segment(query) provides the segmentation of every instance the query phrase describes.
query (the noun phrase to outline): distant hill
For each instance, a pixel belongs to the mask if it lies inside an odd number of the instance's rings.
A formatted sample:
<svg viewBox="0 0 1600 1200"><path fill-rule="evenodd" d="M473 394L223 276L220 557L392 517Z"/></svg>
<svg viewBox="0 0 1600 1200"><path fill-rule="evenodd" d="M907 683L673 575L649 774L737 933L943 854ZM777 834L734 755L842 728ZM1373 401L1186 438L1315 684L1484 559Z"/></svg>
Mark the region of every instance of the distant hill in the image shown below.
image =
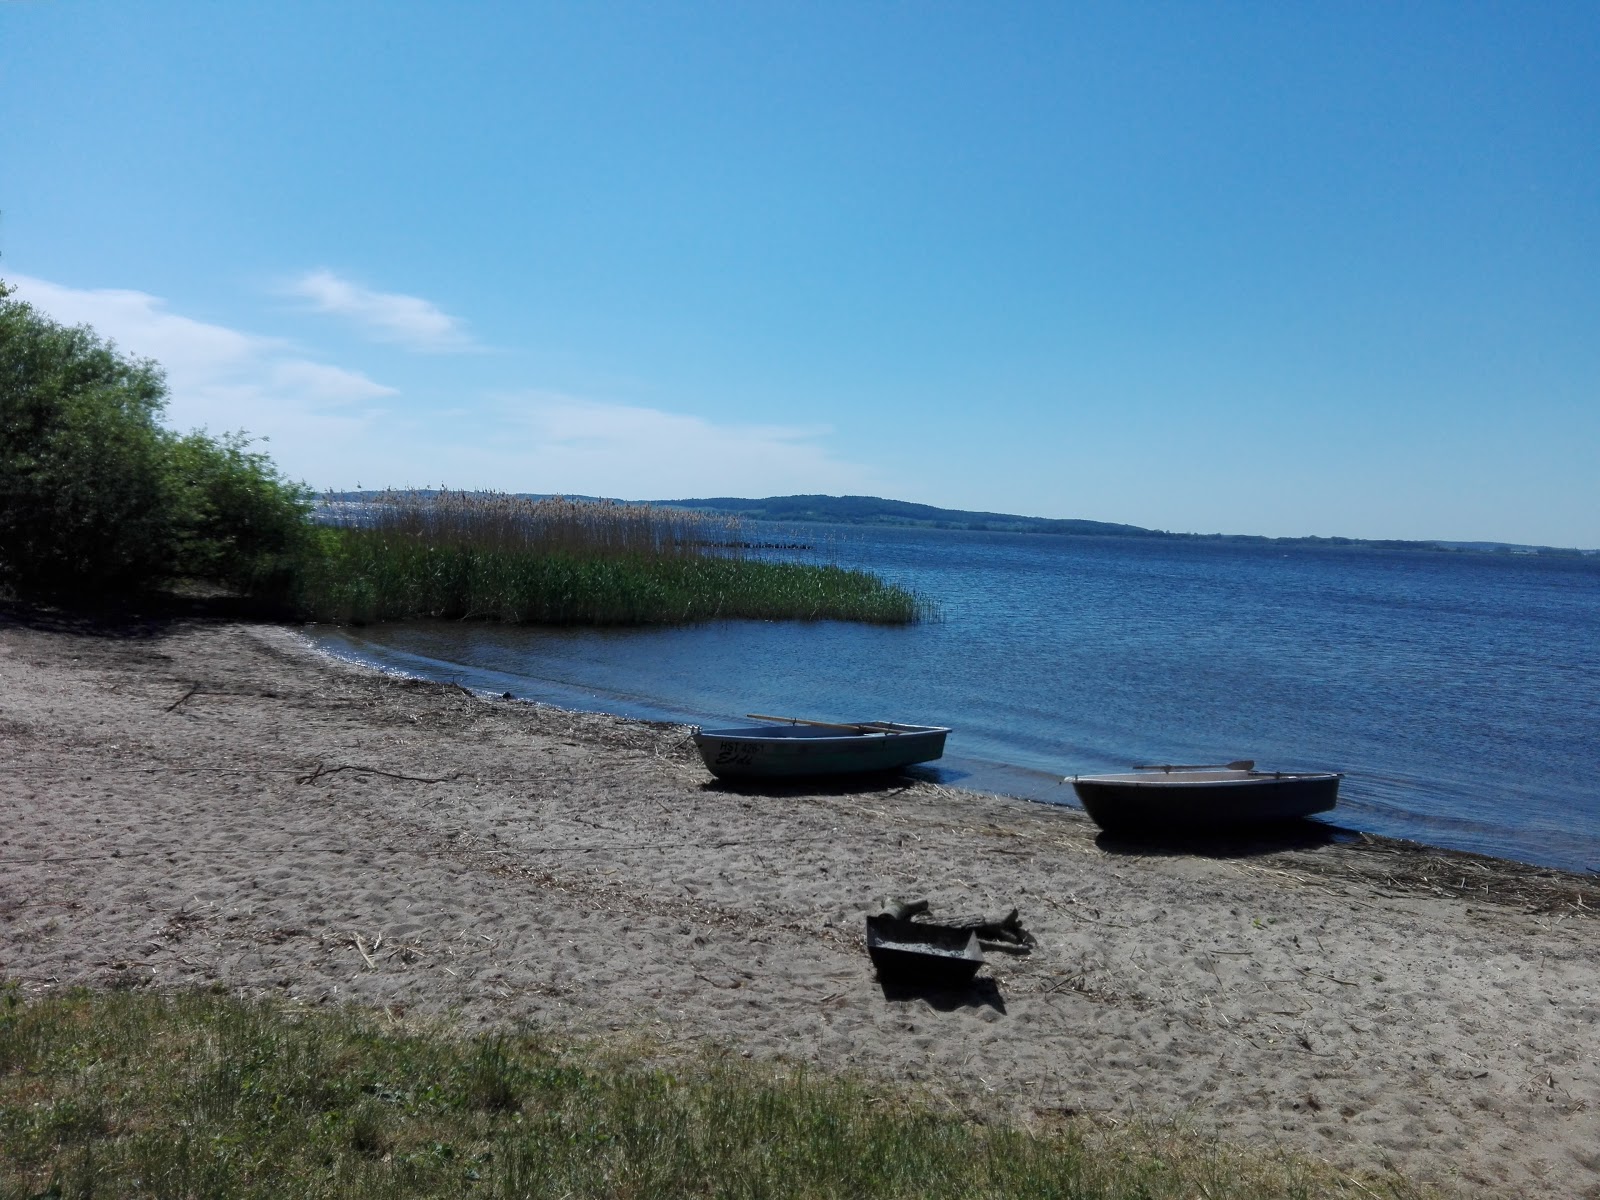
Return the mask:
<svg viewBox="0 0 1600 1200"><path fill-rule="evenodd" d="M1427 540L1365 539L1342 537L1268 537L1259 535L1177 533L1132 525L1076 519L1056 519L978 511L946 509L922 504L865 496L791 495L758 499L719 497L648 501L652 504L779 522L909 526L977 531L1026 532L1074 536L1111 536L1250 544L1330 546L1467 553L1531 554L1565 556L1594 555L1591 551L1485 542L1450 542Z"/></svg>
<svg viewBox="0 0 1600 1200"><path fill-rule="evenodd" d="M1147 538L1227 543L1357 547L1371 549L1420 550L1450 553L1536 554L1544 556L1593 557L1600 552L1502 543L1423 540L1365 539L1342 537L1268 537L1259 535L1179 533L1124 524L1077 519L1059 519L946 508L876 497L807 495L758 498L717 497L623 502L733 515L748 519L777 522L904 526L973 531L1041 533L1068 536ZM381 493L373 491L325 492L323 504L368 502ZM522 499L550 499L550 494L517 493ZM601 498L567 494L569 500L592 500Z"/></svg>
<svg viewBox="0 0 1600 1200"><path fill-rule="evenodd" d="M1131 525L1072 519L1050 519L998 513L947 509L916 503L862 496L794 495L756 499L722 497L652 501L656 505L730 514L757 520L903 526L1006 532L1038 532L1090 536L1159 537L1165 534Z"/></svg>

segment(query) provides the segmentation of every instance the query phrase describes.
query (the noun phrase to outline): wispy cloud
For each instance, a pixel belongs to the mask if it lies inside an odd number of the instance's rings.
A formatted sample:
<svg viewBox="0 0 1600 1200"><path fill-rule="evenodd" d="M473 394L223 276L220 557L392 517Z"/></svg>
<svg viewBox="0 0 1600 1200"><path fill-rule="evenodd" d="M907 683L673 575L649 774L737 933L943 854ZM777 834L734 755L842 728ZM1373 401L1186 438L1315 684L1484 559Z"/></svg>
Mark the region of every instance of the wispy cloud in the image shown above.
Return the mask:
<svg viewBox="0 0 1600 1200"><path fill-rule="evenodd" d="M126 354L157 359L166 370L171 394L167 422L177 428L241 429L271 441L267 449L286 474L321 487L428 485L653 499L709 495L765 495L804 492L899 494L902 490L870 468L835 453L829 426L723 422L697 415L534 390L474 397L452 390L447 401L430 407L425 397L408 394L403 403L386 404L397 392L359 372L310 358L293 343L183 316L158 297L133 290L71 288L32 277L8 276L22 298L63 324L89 324Z"/></svg>
<svg viewBox="0 0 1600 1200"><path fill-rule="evenodd" d="M243 428L254 436L273 440L273 455L292 476L311 474L318 450L345 443L371 429L383 413L373 403L398 394L395 389L375 381L360 372L306 358L291 343L185 317L171 311L163 299L141 291L117 289L76 289L28 276L7 275L20 297L45 315L66 325L89 325L126 355L157 360L165 370L170 392L167 423L180 430L202 427L218 432Z"/></svg>
<svg viewBox="0 0 1600 1200"><path fill-rule="evenodd" d="M284 294L305 301L312 311L338 316L353 322L376 340L420 352L453 353L474 351L480 348L461 320L446 313L427 300L407 294L377 292L346 279L325 268L304 274L283 287Z"/></svg>
<svg viewBox="0 0 1600 1200"><path fill-rule="evenodd" d="M825 442L832 431L827 426L796 426L716 422L699 416L532 391L502 402L502 432L473 446L461 446L439 456L460 478L486 480L508 490L602 495L630 499L653 499L711 495L767 495L794 492L883 492L888 485L869 467L837 457Z"/></svg>

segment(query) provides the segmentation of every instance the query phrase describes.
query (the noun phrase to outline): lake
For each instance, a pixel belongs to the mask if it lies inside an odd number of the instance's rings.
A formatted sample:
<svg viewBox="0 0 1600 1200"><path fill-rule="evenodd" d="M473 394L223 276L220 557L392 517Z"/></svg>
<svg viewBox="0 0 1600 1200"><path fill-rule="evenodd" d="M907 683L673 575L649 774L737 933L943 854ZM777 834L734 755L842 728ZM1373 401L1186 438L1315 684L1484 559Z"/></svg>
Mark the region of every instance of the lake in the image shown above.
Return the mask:
<svg viewBox="0 0 1600 1200"><path fill-rule="evenodd" d="M1581 871L1600 865L1600 559L903 529L801 526L746 534L814 546L785 556L864 567L935 600L942 619L901 629L820 623L723 622L672 629L608 630L423 623L314 631L324 649L385 667L559 705L716 727L754 711L826 719L891 719L953 727L936 776L952 784L1075 804L1066 776L1153 762L1208 763L1251 757L1264 767L1345 771L1335 825Z"/></svg>

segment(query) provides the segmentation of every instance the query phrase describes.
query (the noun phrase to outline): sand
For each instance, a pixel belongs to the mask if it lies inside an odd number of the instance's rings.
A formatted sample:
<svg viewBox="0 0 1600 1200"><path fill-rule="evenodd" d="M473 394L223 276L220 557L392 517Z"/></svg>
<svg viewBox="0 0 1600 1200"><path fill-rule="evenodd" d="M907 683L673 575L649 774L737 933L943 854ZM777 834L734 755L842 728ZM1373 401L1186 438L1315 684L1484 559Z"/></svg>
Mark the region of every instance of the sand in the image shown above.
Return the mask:
<svg viewBox="0 0 1600 1200"><path fill-rule="evenodd" d="M1600 888L1595 880L1393 843L1211 846L1195 853L1152 853L1107 843L1079 811L901 779L863 790L809 787L751 794L712 783L682 729L471 695L453 686L388 677L318 656L295 628L201 620L100 625L0 609L0 975L31 995L70 986L225 989L306 1004L348 1002L451 1017L469 1028L533 1024L580 1036L637 1030L666 1047L695 1047L914 1080L939 1103L1023 1120L1166 1121L1255 1148L1292 1150L1357 1171L1388 1167L1462 1194L1600 1196ZM1029 957L991 953L982 986L961 997L885 994L864 953L862 917L883 897L927 897L936 916L1017 909L1039 944Z"/></svg>

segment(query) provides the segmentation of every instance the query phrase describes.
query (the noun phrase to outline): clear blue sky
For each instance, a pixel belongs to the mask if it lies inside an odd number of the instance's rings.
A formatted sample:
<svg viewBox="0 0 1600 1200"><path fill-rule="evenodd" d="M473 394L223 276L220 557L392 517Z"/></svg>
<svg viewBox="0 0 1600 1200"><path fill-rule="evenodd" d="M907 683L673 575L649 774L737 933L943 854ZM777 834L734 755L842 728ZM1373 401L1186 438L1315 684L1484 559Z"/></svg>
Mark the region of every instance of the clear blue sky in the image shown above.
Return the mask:
<svg viewBox="0 0 1600 1200"><path fill-rule="evenodd" d="M1600 3L698 3L690 4L112 3L0 0L0 273L57 320L88 323L169 369L172 424L252 431L289 473L320 487L429 485L652 498L809 492L876 494L955 507L1119 521L1172 530L1470 539L1600 547Z"/></svg>

